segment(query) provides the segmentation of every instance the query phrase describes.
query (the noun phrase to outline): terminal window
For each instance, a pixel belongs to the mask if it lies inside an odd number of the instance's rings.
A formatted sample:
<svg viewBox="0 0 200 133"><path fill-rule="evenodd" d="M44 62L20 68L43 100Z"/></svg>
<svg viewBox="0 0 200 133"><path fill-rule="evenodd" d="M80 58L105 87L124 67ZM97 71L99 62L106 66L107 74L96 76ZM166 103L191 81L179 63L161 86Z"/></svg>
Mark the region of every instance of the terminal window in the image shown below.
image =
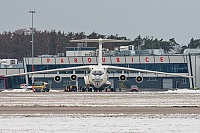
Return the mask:
<svg viewBox="0 0 200 133"><path fill-rule="evenodd" d="M181 80L181 84L187 84L187 80L185 78Z"/></svg>

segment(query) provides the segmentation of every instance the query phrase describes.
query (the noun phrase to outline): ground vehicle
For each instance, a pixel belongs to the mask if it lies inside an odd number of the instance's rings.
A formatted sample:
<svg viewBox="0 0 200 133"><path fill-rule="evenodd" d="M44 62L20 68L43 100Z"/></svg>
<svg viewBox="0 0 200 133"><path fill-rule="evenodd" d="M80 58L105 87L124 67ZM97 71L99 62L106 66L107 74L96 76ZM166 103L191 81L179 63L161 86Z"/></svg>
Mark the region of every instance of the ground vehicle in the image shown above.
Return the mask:
<svg viewBox="0 0 200 133"><path fill-rule="evenodd" d="M25 89L32 90L32 85L28 84L21 84L20 87L21 89Z"/></svg>
<svg viewBox="0 0 200 133"><path fill-rule="evenodd" d="M38 82L35 82L33 88L34 88L34 92L49 92L50 91L49 87L49 83L40 81L36 81Z"/></svg>
<svg viewBox="0 0 200 133"><path fill-rule="evenodd" d="M140 91L137 85L131 85L130 91L133 92L139 92Z"/></svg>
<svg viewBox="0 0 200 133"><path fill-rule="evenodd" d="M76 92L78 91L78 89L76 85L70 85L72 86L67 85L64 91L67 92L73 92L71 91Z"/></svg>

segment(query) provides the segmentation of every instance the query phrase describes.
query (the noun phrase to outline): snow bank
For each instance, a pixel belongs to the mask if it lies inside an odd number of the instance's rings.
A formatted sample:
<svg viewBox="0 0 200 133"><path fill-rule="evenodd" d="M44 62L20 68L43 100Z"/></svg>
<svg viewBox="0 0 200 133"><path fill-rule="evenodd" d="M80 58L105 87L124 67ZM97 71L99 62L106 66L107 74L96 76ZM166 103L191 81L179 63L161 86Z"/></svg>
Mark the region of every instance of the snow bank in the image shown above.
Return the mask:
<svg viewBox="0 0 200 133"><path fill-rule="evenodd" d="M61 133L65 132L70 133L80 132L85 133L92 132L99 133L118 132L116 133L135 132L160 132L165 133L174 132L189 133L187 132L194 133L199 132L200 128L199 124L200 116L198 115L177 115L179 114L173 115L122 115L124 114L118 115L113 114L111 115L86 115L88 114L82 115L43 115L37 114L35 115L30 114L26 115L0 115L0 119L1 119L0 123L1 127L0 128L0 132L12 133L15 132L25 133L29 132L52 133Z"/></svg>
<svg viewBox="0 0 200 133"><path fill-rule="evenodd" d="M196 90L184 89L179 89L175 90L169 90L165 92L167 93L200 93L200 90Z"/></svg>

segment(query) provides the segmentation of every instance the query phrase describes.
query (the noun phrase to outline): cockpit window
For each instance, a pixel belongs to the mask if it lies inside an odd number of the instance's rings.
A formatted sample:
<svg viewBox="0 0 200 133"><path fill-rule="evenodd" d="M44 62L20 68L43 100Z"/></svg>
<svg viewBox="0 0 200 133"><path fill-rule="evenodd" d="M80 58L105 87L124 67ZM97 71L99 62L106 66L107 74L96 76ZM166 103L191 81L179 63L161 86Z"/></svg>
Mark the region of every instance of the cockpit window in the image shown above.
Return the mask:
<svg viewBox="0 0 200 133"><path fill-rule="evenodd" d="M92 71L92 74L95 75L103 75L104 73L104 72L100 70L99 70Z"/></svg>

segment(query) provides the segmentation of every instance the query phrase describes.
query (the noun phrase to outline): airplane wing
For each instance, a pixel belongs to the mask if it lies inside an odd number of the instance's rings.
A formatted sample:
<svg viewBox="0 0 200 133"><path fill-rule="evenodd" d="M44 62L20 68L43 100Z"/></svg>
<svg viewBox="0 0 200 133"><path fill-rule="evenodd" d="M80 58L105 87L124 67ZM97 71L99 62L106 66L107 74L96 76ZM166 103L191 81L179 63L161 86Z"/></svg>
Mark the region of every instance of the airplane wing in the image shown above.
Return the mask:
<svg viewBox="0 0 200 133"><path fill-rule="evenodd" d="M146 73L151 73L164 75L168 76L167 75L180 77L189 78L195 78L193 76L183 75L181 74L169 73L157 71L146 70L142 69L130 68L123 67L113 66L107 66L107 70L114 70L129 71L136 71Z"/></svg>
<svg viewBox="0 0 200 133"><path fill-rule="evenodd" d="M89 70L90 66L77 66L79 67L75 67L61 68L55 69L45 70L30 72L24 73L12 74L8 75L4 75L4 77L18 76L22 76L32 74L37 74L44 73L53 72L66 71L79 70L77 71L82 70L80 71L85 70Z"/></svg>

